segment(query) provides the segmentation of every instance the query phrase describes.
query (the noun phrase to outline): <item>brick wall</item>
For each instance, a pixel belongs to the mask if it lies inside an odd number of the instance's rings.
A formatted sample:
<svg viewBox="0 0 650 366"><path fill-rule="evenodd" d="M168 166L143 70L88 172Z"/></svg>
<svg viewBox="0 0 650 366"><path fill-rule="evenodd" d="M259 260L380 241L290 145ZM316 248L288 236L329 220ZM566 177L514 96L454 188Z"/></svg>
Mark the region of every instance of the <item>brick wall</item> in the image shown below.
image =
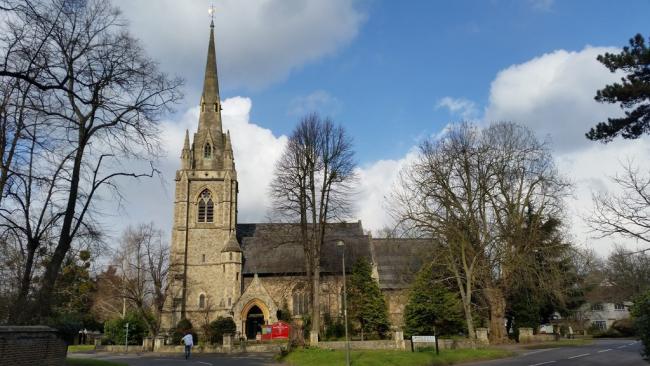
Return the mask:
<svg viewBox="0 0 650 366"><path fill-rule="evenodd" d="M26 326L22 327L12 326L0 326L0 365L25 366L64 366L67 352L67 346L64 341L54 329L42 326Z"/></svg>

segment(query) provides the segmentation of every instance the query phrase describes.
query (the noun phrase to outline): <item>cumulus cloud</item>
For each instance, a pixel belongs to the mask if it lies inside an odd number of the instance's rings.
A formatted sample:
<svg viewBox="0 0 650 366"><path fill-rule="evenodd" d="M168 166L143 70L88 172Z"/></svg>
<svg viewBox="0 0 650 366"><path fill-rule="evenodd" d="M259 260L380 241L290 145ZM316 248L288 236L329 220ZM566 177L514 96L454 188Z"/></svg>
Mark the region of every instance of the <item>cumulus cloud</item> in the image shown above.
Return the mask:
<svg viewBox="0 0 650 366"><path fill-rule="evenodd" d="M615 48L587 47L580 51L572 51L558 50L541 56L521 64L511 66L500 72L491 84L489 102L483 118L487 121L512 121L528 126L542 136L549 136L558 152L565 152L584 148L593 143L585 138L585 133L598 122L605 120L607 116L614 116L621 113L617 106L598 103L594 100L595 93L605 85L619 79L620 75L610 73L605 67L596 60L597 55L607 52L617 52Z"/></svg>
<svg viewBox="0 0 650 366"><path fill-rule="evenodd" d="M215 27L218 59L222 82L233 87L259 88L287 77L290 72L310 62L332 54L355 38L366 16L359 8L356 0L246 0L221 0L216 4ZM156 59L161 61L163 68L190 78L190 84L200 91L200 74L190 70L202 70L205 66L209 28L208 3L201 1L158 0L150 1L114 0L131 22L133 33L139 36L147 49Z"/></svg>
<svg viewBox="0 0 650 366"><path fill-rule="evenodd" d="M554 0L528 0L528 2L534 10L543 11L550 11L552 8L554 4Z"/></svg>
<svg viewBox="0 0 650 366"><path fill-rule="evenodd" d="M475 118L478 114L478 108L474 102L464 98L460 98L444 97L439 100L436 105L436 109L445 108L453 115L458 115L465 120L470 120Z"/></svg>
<svg viewBox="0 0 650 366"><path fill-rule="evenodd" d="M288 139L284 136L276 136L270 131L250 121L252 102L249 98L235 97L224 100L222 115L225 130L229 130L232 138L239 184L239 222L258 222L266 220L266 209L270 204L267 189L272 177L275 162L279 157ZM175 179L175 171L180 168L180 155L186 128L193 134L198 126L199 107L188 109L178 120L163 122L161 126L162 132L162 146L167 155L158 162L157 167L161 173L159 179L142 180L135 184L132 180L122 182L123 201L104 201L101 205L102 211L109 214L104 223L110 234L116 235L129 224L133 223L153 221L164 230L170 230L172 226ZM136 169L143 168L136 163Z"/></svg>

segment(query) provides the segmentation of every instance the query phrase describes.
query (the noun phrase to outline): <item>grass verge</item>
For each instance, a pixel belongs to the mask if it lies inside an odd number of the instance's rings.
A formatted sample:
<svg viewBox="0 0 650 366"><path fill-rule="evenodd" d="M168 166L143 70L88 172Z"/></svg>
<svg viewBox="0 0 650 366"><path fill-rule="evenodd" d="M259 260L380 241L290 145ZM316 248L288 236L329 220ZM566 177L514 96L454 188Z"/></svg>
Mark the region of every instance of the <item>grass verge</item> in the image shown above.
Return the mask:
<svg viewBox="0 0 650 366"><path fill-rule="evenodd" d="M591 339L571 339L569 340L565 340L549 342L534 344L523 346L524 349L534 350L535 349L541 349L563 347L571 347L589 345L594 341Z"/></svg>
<svg viewBox="0 0 650 366"><path fill-rule="evenodd" d="M91 359L70 358L66 358L66 366L129 366L125 363L108 361Z"/></svg>
<svg viewBox="0 0 650 366"><path fill-rule="evenodd" d="M471 349L441 350L439 355L429 351L419 352L372 350L365 350L351 351L351 363L356 366L395 365L426 366L453 365L458 363L502 358L512 356L514 353L505 350L485 348L486 349ZM345 365L345 352L341 350L299 349L278 360L292 366L326 366Z"/></svg>
<svg viewBox="0 0 650 366"><path fill-rule="evenodd" d="M95 350L95 346L93 345L69 345L68 348L68 353L86 352L90 351Z"/></svg>

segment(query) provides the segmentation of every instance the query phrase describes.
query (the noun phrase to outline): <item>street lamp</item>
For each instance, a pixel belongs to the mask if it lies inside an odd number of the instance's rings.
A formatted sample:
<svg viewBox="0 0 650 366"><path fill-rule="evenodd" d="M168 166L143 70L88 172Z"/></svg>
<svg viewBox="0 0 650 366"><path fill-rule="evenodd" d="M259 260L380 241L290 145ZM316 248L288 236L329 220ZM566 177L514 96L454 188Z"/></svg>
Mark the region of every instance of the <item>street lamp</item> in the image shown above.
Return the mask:
<svg viewBox="0 0 650 366"><path fill-rule="evenodd" d="M348 329L347 306L346 280L345 259L345 244L341 239L336 242L337 247L342 247L342 262L343 284L343 303L344 317L345 327L346 349L346 366L350 366L350 346L348 334Z"/></svg>

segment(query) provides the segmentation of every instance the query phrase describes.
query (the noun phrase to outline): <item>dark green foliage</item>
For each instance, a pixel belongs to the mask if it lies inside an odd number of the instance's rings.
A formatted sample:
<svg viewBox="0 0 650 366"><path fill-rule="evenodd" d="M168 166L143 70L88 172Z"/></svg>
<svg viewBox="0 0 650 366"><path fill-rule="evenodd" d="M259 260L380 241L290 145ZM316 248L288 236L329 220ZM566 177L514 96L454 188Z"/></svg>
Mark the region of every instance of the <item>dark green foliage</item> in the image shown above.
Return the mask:
<svg viewBox="0 0 650 366"><path fill-rule="evenodd" d="M129 324L128 333L128 345L142 345L143 337L148 334L146 321L137 313L133 312L126 313L125 319L119 318L106 321L104 325L104 339L110 344L125 344L126 331L125 327L127 323Z"/></svg>
<svg viewBox="0 0 650 366"><path fill-rule="evenodd" d="M631 314L634 320L636 335L640 338L643 343L644 347L643 353L646 359L650 359L650 292L649 290L635 299L634 304L631 308Z"/></svg>
<svg viewBox="0 0 650 366"><path fill-rule="evenodd" d="M188 333L192 333L194 345L198 343L198 339L197 335L193 330L193 326L190 320L184 318L179 321L176 326L172 334L172 340L173 344L181 344L181 340L183 336Z"/></svg>
<svg viewBox="0 0 650 366"><path fill-rule="evenodd" d="M47 325L58 330L68 344L73 344L75 338L78 334L79 330L84 328L83 320L81 315L74 313L69 314L62 314L52 318L48 319Z"/></svg>
<svg viewBox="0 0 650 366"><path fill-rule="evenodd" d="M442 283L435 278L432 265L427 265L420 270L410 290L409 298L404 315L406 336L419 335L433 335L435 326L438 335L457 335L465 331L462 304L456 292L451 291Z"/></svg>
<svg viewBox="0 0 650 366"><path fill-rule="evenodd" d="M625 74L620 83L615 83L605 86L602 90L598 90L595 99L600 103L618 103L625 112L625 116L620 118L608 118L608 122L600 122L586 134L588 139L608 142L619 135L627 139L634 139L650 132L650 49L645 45L643 36L639 34L629 41L630 46L624 47L622 52L618 54L604 53L596 58L612 72L623 71Z"/></svg>
<svg viewBox="0 0 650 366"><path fill-rule="evenodd" d="M389 329L389 323L386 302L377 282L372 277L372 267L366 259L362 258L355 263L352 269L352 274L347 280L347 298L349 320L355 323L363 335L370 333L377 335L381 338Z"/></svg>
<svg viewBox="0 0 650 366"><path fill-rule="evenodd" d="M291 312L288 307L286 300L285 300L281 309L279 310L278 311L277 316L278 320L283 321L290 323L293 319Z"/></svg>
<svg viewBox="0 0 650 366"><path fill-rule="evenodd" d="M325 340L336 340L344 337L345 333L345 327L343 321L343 317L338 317L337 319L333 319L329 313L326 313L324 317L325 335Z"/></svg>
<svg viewBox="0 0 650 366"><path fill-rule="evenodd" d="M236 331L236 325L232 318L228 317L219 317L210 323L208 328L209 332L209 339L212 344L221 344L223 341L223 334L229 334L234 335Z"/></svg>

